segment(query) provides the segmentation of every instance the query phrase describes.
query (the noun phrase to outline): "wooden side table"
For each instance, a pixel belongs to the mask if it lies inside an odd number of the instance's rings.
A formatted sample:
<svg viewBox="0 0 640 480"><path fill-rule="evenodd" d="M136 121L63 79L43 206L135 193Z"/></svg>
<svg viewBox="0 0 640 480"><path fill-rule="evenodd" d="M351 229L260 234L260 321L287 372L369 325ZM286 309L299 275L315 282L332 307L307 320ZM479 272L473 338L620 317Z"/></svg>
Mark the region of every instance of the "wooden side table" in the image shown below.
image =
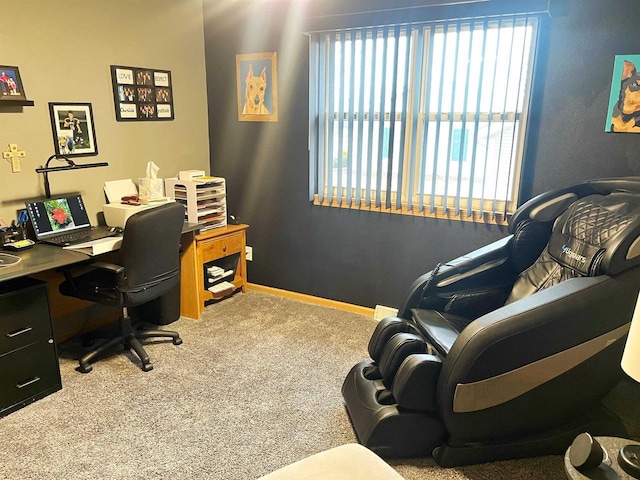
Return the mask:
<svg viewBox="0 0 640 480"><path fill-rule="evenodd" d="M182 239L181 274L181 315L197 320L204 309L206 300L222 299L240 289L245 293L247 284L246 253L246 230L249 225L241 224L211 229ZM233 271L233 275L221 280L231 283L231 287L215 294L208 290L210 286L207 282L207 268L212 266L219 267L228 272Z"/></svg>
<svg viewBox="0 0 640 480"><path fill-rule="evenodd" d="M596 437L593 438L602 446L606 454L601 464L597 467L582 472L577 470L571 463L569 458L570 448L567 451L564 457L564 467L568 478L574 480L592 479L601 480L615 479L620 480L634 480L634 478L625 472L618 464L618 453L621 447L625 445L639 443L627 439L615 437Z"/></svg>

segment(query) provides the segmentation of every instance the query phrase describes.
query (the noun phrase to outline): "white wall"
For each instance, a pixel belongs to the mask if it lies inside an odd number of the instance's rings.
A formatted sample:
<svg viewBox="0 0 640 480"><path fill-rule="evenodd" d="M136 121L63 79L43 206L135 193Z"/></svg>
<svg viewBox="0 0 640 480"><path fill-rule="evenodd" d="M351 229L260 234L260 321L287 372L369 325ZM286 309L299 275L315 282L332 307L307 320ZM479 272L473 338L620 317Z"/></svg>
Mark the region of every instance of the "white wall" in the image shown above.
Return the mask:
<svg viewBox="0 0 640 480"><path fill-rule="evenodd" d="M5 151L11 142L27 152L20 173L11 173L11 164L0 158L0 216L8 222L15 218L16 210L24 207L24 199L44 195L43 176L34 172L54 151L48 102L87 102L92 104L99 155L73 158L77 163L107 161L108 167L50 174L52 195L79 190L82 194L94 221L104 202L103 181L144 176L146 161L153 160L160 168L159 177L170 177L185 169L209 170L208 122L204 50L202 0L0 0L2 27L0 31L0 65L18 66L27 97L36 102L34 107L0 107L0 150ZM175 121L116 122L109 65L121 65L171 70ZM51 166L63 164L54 160Z"/></svg>

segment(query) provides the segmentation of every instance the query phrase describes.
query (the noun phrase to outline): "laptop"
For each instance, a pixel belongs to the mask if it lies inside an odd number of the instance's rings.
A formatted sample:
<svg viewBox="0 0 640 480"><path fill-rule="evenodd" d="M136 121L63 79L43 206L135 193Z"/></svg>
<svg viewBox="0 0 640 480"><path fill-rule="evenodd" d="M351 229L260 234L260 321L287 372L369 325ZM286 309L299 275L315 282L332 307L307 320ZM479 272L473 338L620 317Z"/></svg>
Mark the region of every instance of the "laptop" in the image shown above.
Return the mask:
<svg viewBox="0 0 640 480"><path fill-rule="evenodd" d="M91 226L81 195L77 194L64 197L26 203L26 207L37 241L60 246L69 246L119 234L106 226Z"/></svg>

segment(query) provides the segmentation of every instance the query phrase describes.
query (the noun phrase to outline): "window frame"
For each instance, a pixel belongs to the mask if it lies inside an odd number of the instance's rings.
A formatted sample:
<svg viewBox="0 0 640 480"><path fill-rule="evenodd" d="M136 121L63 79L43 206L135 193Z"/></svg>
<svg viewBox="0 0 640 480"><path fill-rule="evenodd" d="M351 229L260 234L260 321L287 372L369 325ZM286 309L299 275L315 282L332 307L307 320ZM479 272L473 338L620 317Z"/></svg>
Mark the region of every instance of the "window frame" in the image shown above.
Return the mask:
<svg viewBox="0 0 640 480"><path fill-rule="evenodd" d="M538 15L518 14L490 18L484 17L455 21L439 21L377 27L366 27L311 33L309 37L310 73L309 163L310 167L309 184L310 200L317 205L415 215L504 224L518 205L530 106L538 47L541 21ZM345 183L338 173L336 185L329 178L329 162L318 159L328 157L327 150L330 145L328 138L337 123L340 130L337 143L343 141L343 123L358 121L358 128L362 128L362 122L369 121L370 111L362 111L363 121L359 119L361 110L354 111L351 97L349 111L345 113L343 96L339 96L338 108L329 107L328 111L334 111L332 123L328 113L322 122L316 102L326 97L335 98L329 77L332 73L323 61L337 41L346 42L348 36L352 52L358 32L366 32L366 40L377 34L379 28L394 31L396 49L394 54L397 59L398 32L403 32L411 43L412 55L404 66L413 86L404 95L401 112L384 109L385 121L394 116L390 135L394 134L396 127L401 129L400 145L402 168L398 182L401 192L400 202L395 185L385 191L380 188L380 178L376 179L376 186L369 187L372 177L368 175L368 186L362 187L359 172L354 183L350 173ZM510 27L506 22L512 22L511 29L523 25L528 28L522 40L522 58L528 57L521 68L528 72L524 77L525 85L518 84L518 96L523 95L518 108L513 111L468 111L465 106L462 112L451 109L453 116L447 111L416 111L416 107L428 105L429 85L427 69L416 64L433 59L434 34L448 33L452 25L465 26L469 33L469 56L473 45L471 37L480 24L486 39L488 29ZM509 166L510 186L511 200L480 199L474 195L467 206L464 201L467 197L459 193L461 179L457 179L458 189L456 195L438 194L433 190L424 193L420 183L427 158L416 154L417 149L424 147L416 139L423 139L423 131L429 122L448 122L453 132L455 122L462 121L466 139L470 128L477 130L476 124L491 127L492 122L501 121L503 133L505 118L513 125L511 155L514 159ZM435 160L447 168L456 165L461 171L462 165L448 156L448 160ZM372 119L380 125L380 109L376 109ZM378 60L374 46L372 61L374 70ZM313 35L324 35L324 43L315 40ZM419 34L421 28L424 36L421 42L416 39ZM383 129L379 125L378 134L381 143ZM463 29L455 31L457 42ZM351 158L347 158L348 169L352 168ZM341 55L341 68L344 69L344 55ZM353 135L353 128L347 128L348 135ZM359 141L356 154L362 153ZM416 79L416 70L422 71L420 77ZM360 190L360 196L348 194ZM360 169L364 164L358 160L357 165ZM354 149L348 148L350 157ZM390 166L394 161L386 159ZM386 65L384 55L381 62ZM428 53L432 59L424 57ZM452 142L449 138L449 150Z"/></svg>

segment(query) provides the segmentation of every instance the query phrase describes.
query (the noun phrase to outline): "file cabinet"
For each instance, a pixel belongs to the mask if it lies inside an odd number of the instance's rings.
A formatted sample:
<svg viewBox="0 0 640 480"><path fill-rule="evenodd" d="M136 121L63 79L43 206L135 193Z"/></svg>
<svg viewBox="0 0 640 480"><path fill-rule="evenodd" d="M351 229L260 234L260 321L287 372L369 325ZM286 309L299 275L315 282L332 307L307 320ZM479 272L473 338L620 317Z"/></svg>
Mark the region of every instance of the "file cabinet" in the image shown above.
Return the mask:
<svg viewBox="0 0 640 480"><path fill-rule="evenodd" d="M56 348L53 336L47 293L46 283L26 276L0 283L0 417L15 411L62 388Z"/></svg>

